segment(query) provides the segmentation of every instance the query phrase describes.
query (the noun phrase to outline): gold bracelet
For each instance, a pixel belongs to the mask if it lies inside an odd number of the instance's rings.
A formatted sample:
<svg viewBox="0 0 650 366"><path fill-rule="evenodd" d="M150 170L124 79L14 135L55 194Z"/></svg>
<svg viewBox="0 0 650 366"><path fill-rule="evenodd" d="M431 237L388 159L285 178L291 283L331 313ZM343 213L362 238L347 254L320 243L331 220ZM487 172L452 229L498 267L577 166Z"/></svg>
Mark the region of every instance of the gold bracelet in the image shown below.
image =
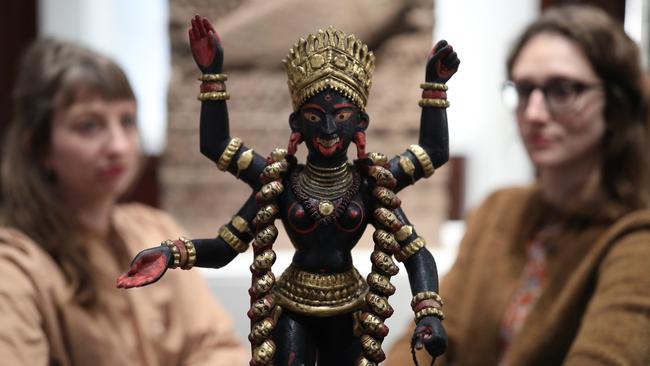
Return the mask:
<svg viewBox="0 0 650 366"><path fill-rule="evenodd" d="M427 178L434 174L435 169L431 160L429 156L423 148L416 144L412 144L407 150L411 152L416 157L422 168L424 177Z"/></svg>
<svg viewBox="0 0 650 366"><path fill-rule="evenodd" d="M228 79L227 74L219 73L221 74L203 74L199 77L198 78L199 81L208 82L221 81L225 81Z"/></svg>
<svg viewBox="0 0 650 366"><path fill-rule="evenodd" d="M231 224L238 232L242 234L246 234L246 233L250 234L250 230L248 222L243 218L240 216L236 215L234 216L233 216L231 220Z"/></svg>
<svg viewBox="0 0 650 366"><path fill-rule="evenodd" d="M431 308L426 308L421 310L416 313L415 314L415 321L416 325L422 318L429 316L434 316L440 319L440 320L444 320L445 317L443 313L440 309L433 307L429 307Z"/></svg>
<svg viewBox="0 0 650 366"><path fill-rule="evenodd" d="M180 266L180 261L181 257L179 249L175 245L172 240L166 240L161 243L161 246L167 246L170 250L171 251L173 260L171 266L168 268L173 269L174 269Z"/></svg>
<svg viewBox="0 0 650 366"><path fill-rule="evenodd" d="M221 171L226 171L231 162L233 157L243 144L242 139L235 137L231 139L218 160L217 165L218 169L223 170Z"/></svg>
<svg viewBox="0 0 650 366"><path fill-rule="evenodd" d="M395 257L398 261L403 262L422 249L426 244L425 240L419 236L405 246L400 249L399 252L395 252Z"/></svg>
<svg viewBox="0 0 650 366"><path fill-rule="evenodd" d="M226 100L230 99L230 95L228 92L224 91L213 91L211 92L202 92L198 94L197 99L201 101L216 100Z"/></svg>
<svg viewBox="0 0 650 366"><path fill-rule="evenodd" d="M433 299L438 302L441 306L445 304L444 303L441 297L436 292L432 291L424 291L418 293L413 296L411 303L411 307L414 308L420 301L429 299Z"/></svg>
<svg viewBox="0 0 650 366"><path fill-rule="evenodd" d="M223 225L219 230L218 235L222 239L237 252L241 253L245 252L248 248L248 244L242 241L229 230L227 226Z"/></svg>
<svg viewBox="0 0 650 366"><path fill-rule="evenodd" d="M430 107L443 108L447 108L451 105L449 101L444 99L424 98L419 101L418 105L421 107Z"/></svg>
<svg viewBox="0 0 650 366"><path fill-rule="evenodd" d="M187 253L187 259L185 264L181 266L181 269L186 270L187 270L191 269L194 265L196 261L197 255L196 250L194 244L190 240L186 238L181 236L179 239L184 245Z"/></svg>
<svg viewBox="0 0 650 366"><path fill-rule="evenodd" d="M429 82L425 82L420 84L420 88L424 90L434 90L447 91L448 89L447 84Z"/></svg>

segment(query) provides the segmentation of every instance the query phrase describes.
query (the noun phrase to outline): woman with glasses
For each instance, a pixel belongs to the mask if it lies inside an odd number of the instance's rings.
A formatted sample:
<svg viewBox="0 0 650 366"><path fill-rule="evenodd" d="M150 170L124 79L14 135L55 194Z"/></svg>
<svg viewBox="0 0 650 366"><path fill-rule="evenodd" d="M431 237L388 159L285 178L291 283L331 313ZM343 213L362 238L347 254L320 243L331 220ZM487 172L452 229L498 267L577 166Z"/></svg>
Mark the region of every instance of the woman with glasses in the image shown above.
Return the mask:
<svg viewBox="0 0 650 366"><path fill-rule="evenodd" d="M446 318L445 325L449 339L448 351L440 364L471 365L648 365L650 361L650 215L648 207L648 116L644 74L641 68L638 48L617 23L601 11L593 8L571 6L549 10L527 28L516 42L507 62L508 81L504 88L505 99L513 106L522 140L536 171L536 182L532 187L504 189L493 194L470 218L457 261L442 283L441 294L445 299ZM407 338L403 338L394 348L386 365L404 365L411 355L403 351ZM419 361L428 363L431 359L422 352Z"/></svg>

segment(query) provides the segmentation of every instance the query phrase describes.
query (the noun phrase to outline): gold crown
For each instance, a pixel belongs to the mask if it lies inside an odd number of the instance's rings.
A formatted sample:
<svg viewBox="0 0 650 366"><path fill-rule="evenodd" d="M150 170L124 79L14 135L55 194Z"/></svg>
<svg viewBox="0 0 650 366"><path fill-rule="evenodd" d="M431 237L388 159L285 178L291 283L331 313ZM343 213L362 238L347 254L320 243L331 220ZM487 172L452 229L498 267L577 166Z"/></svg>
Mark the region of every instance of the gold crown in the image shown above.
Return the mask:
<svg viewBox="0 0 650 366"><path fill-rule="evenodd" d="M310 34L306 40L301 38L290 51L289 55L284 60L287 72L289 89L295 111L304 101L326 88L331 88L341 93L358 106L361 110L365 109L370 88L375 58L373 52L368 50L368 47L353 35L346 36L344 32L330 26L326 31L321 30L315 35Z"/></svg>

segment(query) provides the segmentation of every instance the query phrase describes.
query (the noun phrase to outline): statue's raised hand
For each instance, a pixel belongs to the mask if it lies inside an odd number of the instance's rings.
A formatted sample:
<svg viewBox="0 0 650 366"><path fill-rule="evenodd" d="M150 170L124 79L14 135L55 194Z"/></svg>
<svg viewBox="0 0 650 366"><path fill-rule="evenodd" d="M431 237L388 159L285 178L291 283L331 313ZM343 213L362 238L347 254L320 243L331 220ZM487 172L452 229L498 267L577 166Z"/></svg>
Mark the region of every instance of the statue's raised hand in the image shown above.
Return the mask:
<svg viewBox="0 0 650 366"><path fill-rule="evenodd" d="M140 251L132 262L129 270L121 275L117 280L117 287L122 288L127 288L144 286L155 282L161 278L166 271L172 255L171 250L165 246L160 246Z"/></svg>
<svg viewBox="0 0 650 366"><path fill-rule="evenodd" d="M205 74L214 74L221 73L223 68L223 50L220 38L210 23L206 18L196 15L191 21L191 27L188 32L189 34L189 39L193 57L199 68Z"/></svg>
<svg viewBox="0 0 650 366"><path fill-rule="evenodd" d="M446 83L456 72L460 63L460 60L450 44L449 44L444 40L440 40L434 47L430 53L426 68L426 73L425 78L426 82Z"/></svg>
<svg viewBox="0 0 650 366"><path fill-rule="evenodd" d="M447 337L440 319L434 316L428 316L423 318L417 323L411 342L411 348L420 349L424 347L434 360L445 352L447 344Z"/></svg>

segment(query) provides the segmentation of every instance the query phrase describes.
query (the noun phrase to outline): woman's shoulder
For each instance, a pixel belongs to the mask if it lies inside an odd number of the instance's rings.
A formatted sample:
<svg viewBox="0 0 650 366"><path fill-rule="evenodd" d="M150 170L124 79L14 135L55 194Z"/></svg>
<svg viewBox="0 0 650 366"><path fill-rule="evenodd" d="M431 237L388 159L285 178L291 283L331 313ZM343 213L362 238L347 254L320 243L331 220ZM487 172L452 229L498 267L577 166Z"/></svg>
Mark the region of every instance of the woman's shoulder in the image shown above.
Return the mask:
<svg viewBox="0 0 650 366"><path fill-rule="evenodd" d="M622 216L609 226L604 236L604 241L612 242L616 242L631 236L646 236L650 235L650 209L640 209L628 213ZM649 250L650 248L650 242L647 243Z"/></svg>
<svg viewBox="0 0 650 366"><path fill-rule="evenodd" d="M499 205L509 205L517 203L523 203L536 196L538 190L533 186L512 186L498 189L489 194L485 200L483 205L488 205L492 206Z"/></svg>
<svg viewBox="0 0 650 366"><path fill-rule="evenodd" d="M54 261L49 254L25 234L16 229L8 227L0 227L0 277L6 280L0 281L5 284L2 287L3 291L25 291L50 284L58 283L63 287L66 281L59 267Z"/></svg>
<svg viewBox="0 0 650 366"><path fill-rule="evenodd" d="M9 259L17 264L26 265L33 263L35 264L44 261L51 261L50 257L43 249L24 233L14 228L4 226L0 226L0 258Z"/></svg>

